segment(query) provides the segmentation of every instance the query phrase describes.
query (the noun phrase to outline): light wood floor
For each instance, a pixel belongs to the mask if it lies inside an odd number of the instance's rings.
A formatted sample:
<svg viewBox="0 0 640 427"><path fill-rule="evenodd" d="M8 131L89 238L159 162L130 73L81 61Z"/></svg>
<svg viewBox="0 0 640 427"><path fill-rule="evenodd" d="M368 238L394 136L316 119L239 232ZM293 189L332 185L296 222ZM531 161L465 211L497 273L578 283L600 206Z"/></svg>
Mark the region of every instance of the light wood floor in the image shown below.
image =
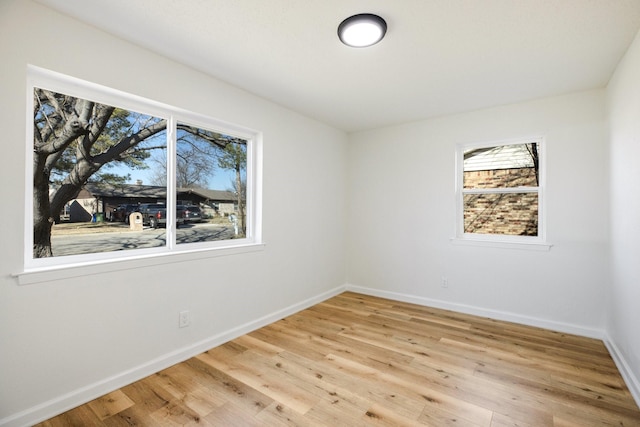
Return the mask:
<svg viewBox="0 0 640 427"><path fill-rule="evenodd" d="M449 426L640 426L640 412L602 342L580 337L351 293L345 293L183 362L45 422L40 426L170 426L181 425L244 426L393 426L412 425Z"/></svg>

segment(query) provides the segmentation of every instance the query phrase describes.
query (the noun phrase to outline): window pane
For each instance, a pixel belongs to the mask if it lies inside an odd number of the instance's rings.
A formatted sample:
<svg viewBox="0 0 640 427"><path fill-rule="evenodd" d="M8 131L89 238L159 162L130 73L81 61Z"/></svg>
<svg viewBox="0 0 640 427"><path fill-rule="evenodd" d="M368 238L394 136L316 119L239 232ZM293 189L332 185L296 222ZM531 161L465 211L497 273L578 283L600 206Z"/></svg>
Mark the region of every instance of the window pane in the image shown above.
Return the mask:
<svg viewBox="0 0 640 427"><path fill-rule="evenodd" d="M464 233L470 233L508 235L538 236L538 193L509 193L507 194L464 194Z"/></svg>
<svg viewBox="0 0 640 427"><path fill-rule="evenodd" d="M177 135L176 188L177 211L176 216L179 226L176 233L177 244L204 242L242 238L246 236L246 187L247 141L233 136L184 123L178 123Z"/></svg>
<svg viewBox="0 0 640 427"><path fill-rule="evenodd" d="M528 143L468 149L464 151L464 173L463 180L465 189L477 188L494 188L537 187L539 166L538 143Z"/></svg>
<svg viewBox="0 0 640 427"><path fill-rule="evenodd" d="M150 163L151 154L158 151L164 153L166 166L166 120L136 112L34 87L33 258L42 258L56 256L86 254L163 246L166 240L163 233L153 236L142 232L142 223L129 224L129 215L146 203L166 203L166 183L154 186L136 180L135 175L152 168L155 173L166 175L166 169Z"/></svg>

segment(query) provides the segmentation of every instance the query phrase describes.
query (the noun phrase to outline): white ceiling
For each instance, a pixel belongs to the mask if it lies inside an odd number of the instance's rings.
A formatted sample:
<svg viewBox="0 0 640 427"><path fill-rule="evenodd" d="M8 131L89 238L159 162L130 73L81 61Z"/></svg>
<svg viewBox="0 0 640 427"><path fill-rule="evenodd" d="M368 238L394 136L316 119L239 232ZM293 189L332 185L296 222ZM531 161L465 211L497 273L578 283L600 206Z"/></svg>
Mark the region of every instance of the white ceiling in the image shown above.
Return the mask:
<svg viewBox="0 0 640 427"><path fill-rule="evenodd" d="M125 39L287 107L346 131L360 130L605 86L640 27L640 0L267 0L38 0L44 4ZM354 49L342 45L337 38L337 27L344 18L357 13L377 13L387 21L388 31L383 42L368 48Z"/></svg>

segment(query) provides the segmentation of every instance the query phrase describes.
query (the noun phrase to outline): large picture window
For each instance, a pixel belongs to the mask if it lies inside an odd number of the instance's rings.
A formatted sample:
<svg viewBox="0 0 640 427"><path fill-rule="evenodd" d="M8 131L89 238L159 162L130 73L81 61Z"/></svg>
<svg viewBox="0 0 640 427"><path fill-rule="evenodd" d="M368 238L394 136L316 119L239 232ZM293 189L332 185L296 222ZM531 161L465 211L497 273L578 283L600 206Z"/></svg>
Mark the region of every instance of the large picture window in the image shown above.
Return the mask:
<svg viewBox="0 0 640 427"><path fill-rule="evenodd" d="M465 239L479 239L509 242L543 242L544 238L542 213L543 199L543 183L542 138L499 143L459 145L457 153L458 172L457 183L458 209L457 237Z"/></svg>
<svg viewBox="0 0 640 427"><path fill-rule="evenodd" d="M244 246L260 242L258 157L261 143L259 133L207 117L37 68L29 67L28 104L27 208L25 260L25 270L169 253Z"/></svg>

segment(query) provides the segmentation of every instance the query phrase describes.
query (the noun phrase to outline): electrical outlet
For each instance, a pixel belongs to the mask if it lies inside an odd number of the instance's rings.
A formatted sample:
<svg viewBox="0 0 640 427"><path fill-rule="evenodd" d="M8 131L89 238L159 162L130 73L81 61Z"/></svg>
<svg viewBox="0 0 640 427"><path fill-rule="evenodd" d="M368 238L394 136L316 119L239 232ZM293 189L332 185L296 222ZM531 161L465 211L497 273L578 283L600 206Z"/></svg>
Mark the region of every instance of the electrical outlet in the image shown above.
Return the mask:
<svg viewBox="0 0 640 427"><path fill-rule="evenodd" d="M449 285L448 278L444 276L442 276L441 279L441 287L444 288L448 288Z"/></svg>
<svg viewBox="0 0 640 427"><path fill-rule="evenodd" d="M188 310L183 311L179 312L179 327L182 328L189 326L190 322L190 315Z"/></svg>

